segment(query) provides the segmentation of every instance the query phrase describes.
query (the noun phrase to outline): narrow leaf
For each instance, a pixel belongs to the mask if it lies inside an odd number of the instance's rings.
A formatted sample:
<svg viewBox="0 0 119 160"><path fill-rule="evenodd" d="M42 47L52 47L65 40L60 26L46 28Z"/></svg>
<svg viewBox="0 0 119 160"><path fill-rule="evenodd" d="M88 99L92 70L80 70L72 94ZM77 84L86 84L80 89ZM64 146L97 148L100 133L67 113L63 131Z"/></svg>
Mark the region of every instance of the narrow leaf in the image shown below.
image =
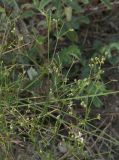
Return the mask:
<svg viewBox="0 0 119 160"><path fill-rule="evenodd" d="M39 10L45 9L43 8L51 2L51 0L50 0L41 0L40 3Z"/></svg>

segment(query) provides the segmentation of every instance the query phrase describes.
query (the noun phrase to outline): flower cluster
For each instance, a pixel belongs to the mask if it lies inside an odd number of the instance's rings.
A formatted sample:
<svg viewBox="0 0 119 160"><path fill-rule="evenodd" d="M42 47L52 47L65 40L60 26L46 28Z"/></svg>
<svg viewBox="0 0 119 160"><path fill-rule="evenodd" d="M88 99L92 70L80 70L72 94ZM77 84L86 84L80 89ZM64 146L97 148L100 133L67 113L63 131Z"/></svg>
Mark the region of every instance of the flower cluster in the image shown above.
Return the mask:
<svg viewBox="0 0 119 160"><path fill-rule="evenodd" d="M87 106L87 105L84 101L80 101L82 102L80 103L82 107L86 108Z"/></svg>
<svg viewBox="0 0 119 160"><path fill-rule="evenodd" d="M104 56L100 57L101 58L97 57L91 58L89 66L90 67L92 68L93 67L96 65L100 65L104 64L105 60L106 60Z"/></svg>
<svg viewBox="0 0 119 160"><path fill-rule="evenodd" d="M79 145L84 143L84 139L81 132L80 133L79 129L76 128L72 129L69 133L69 137L70 135L71 139L75 140Z"/></svg>

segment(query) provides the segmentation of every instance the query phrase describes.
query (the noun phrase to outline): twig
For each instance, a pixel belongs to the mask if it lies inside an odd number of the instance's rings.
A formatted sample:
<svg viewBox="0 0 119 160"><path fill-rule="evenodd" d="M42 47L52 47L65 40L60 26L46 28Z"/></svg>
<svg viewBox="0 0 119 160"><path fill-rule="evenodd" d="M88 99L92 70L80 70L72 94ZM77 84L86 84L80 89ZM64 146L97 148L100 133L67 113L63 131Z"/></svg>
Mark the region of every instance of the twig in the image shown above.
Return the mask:
<svg viewBox="0 0 119 160"><path fill-rule="evenodd" d="M66 152L63 156L58 159L59 160L64 160L66 157L67 159L67 157L69 154L69 152Z"/></svg>
<svg viewBox="0 0 119 160"><path fill-rule="evenodd" d="M27 43L17 47L7 51L6 51L1 54L6 54L17 50L29 45L30 44L32 43L30 42L28 43Z"/></svg>
<svg viewBox="0 0 119 160"><path fill-rule="evenodd" d="M108 129L111 124L111 122L108 123L108 124L103 130L100 134L99 136L96 140L92 145L90 148L93 148L98 141L102 135L104 135L106 130Z"/></svg>
<svg viewBox="0 0 119 160"><path fill-rule="evenodd" d="M94 140L92 136L91 139L94 145L94 143L95 143L94 147L96 152L97 150L98 155L100 156L101 160L105 160L103 156L101 155L101 151L100 153L98 146L97 148L97 145Z"/></svg>

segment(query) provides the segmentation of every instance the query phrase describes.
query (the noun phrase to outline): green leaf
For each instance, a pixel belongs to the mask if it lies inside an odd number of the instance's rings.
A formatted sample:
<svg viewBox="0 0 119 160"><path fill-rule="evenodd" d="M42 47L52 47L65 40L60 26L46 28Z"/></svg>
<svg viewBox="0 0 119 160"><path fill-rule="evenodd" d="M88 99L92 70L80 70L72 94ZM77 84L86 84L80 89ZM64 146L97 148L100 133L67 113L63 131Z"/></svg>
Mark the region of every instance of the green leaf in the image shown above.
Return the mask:
<svg viewBox="0 0 119 160"><path fill-rule="evenodd" d="M33 0L33 5L34 3L35 8L38 8L39 4L39 0Z"/></svg>
<svg viewBox="0 0 119 160"><path fill-rule="evenodd" d="M88 86L87 91L89 95L94 94L95 95L96 94L100 94L106 91L106 89L104 83L97 81L99 82L93 82Z"/></svg>
<svg viewBox="0 0 119 160"><path fill-rule="evenodd" d="M40 2L40 6L37 8L40 10L45 9L43 8L51 2L51 0L41 0Z"/></svg>
<svg viewBox="0 0 119 160"><path fill-rule="evenodd" d="M102 4L103 2L107 8L110 9L112 8L110 0L101 0Z"/></svg>
<svg viewBox="0 0 119 160"><path fill-rule="evenodd" d="M82 3L87 4L91 3L90 2L90 0L82 0Z"/></svg>
<svg viewBox="0 0 119 160"><path fill-rule="evenodd" d="M111 51L115 49L118 51L119 51L119 42L115 42L111 43L107 45L102 48L101 48L100 52L102 53L100 54L103 54L108 58L110 59L112 56L112 55Z"/></svg>
<svg viewBox="0 0 119 160"><path fill-rule="evenodd" d="M119 42L113 42L115 43L111 43L109 48L111 49L115 49L114 48L118 50L119 50Z"/></svg>
<svg viewBox="0 0 119 160"><path fill-rule="evenodd" d="M91 84L87 87L86 91L88 95L94 95L91 99L90 101L97 107L101 107L103 104L101 100L95 95L98 94L102 94L102 96L105 91L106 93L106 90L105 86L103 82L94 82L90 83Z"/></svg>
<svg viewBox="0 0 119 160"><path fill-rule="evenodd" d="M55 10L56 8L55 13L56 14L52 15L54 19L59 19L57 18L61 19L62 15L64 9L63 9L61 0L53 0L53 3Z"/></svg>
<svg viewBox="0 0 119 160"><path fill-rule="evenodd" d="M0 13L5 13L5 9L4 8L0 6Z"/></svg>
<svg viewBox="0 0 119 160"><path fill-rule="evenodd" d="M36 40L36 42L40 45L42 45L44 43L45 39L46 38L42 36L38 36Z"/></svg>
<svg viewBox="0 0 119 160"><path fill-rule="evenodd" d="M67 7L67 5L71 7L73 8L71 9L73 9L79 13L81 10L82 12L82 9L80 5L79 5L77 1L73 0L65 0L64 2L66 5Z"/></svg>
<svg viewBox="0 0 119 160"><path fill-rule="evenodd" d="M115 65L119 63L119 56L115 55L117 56L113 56L110 58L109 59L110 64Z"/></svg>
<svg viewBox="0 0 119 160"><path fill-rule="evenodd" d="M88 78L90 73L90 67L87 65L86 65L82 67L81 70L81 78L84 78L82 79L87 78Z"/></svg>
<svg viewBox="0 0 119 160"><path fill-rule="evenodd" d="M90 22L89 18L86 16L80 16L79 19L79 23L82 24L89 24Z"/></svg>
<svg viewBox="0 0 119 160"><path fill-rule="evenodd" d="M79 59L81 55L80 49L75 45L72 45L67 48L62 49L55 58L57 59L55 60L59 62L63 64L61 65L69 65L73 62L74 58L75 60L79 60Z"/></svg>
<svg viewBox="0 0 119 160"><path fill-rule="evenodd" d="M35 12L31 10L27 10L29 11L25 11L22 15L23 18L27 18L32 17L35 15Z"/></svg>
<svg viewBox="0 0 119 160"><path fill-rule="evenodd" d="M95 107L100 108L103 104L103 103L98 97L94 97L92 103L93 101L93 103Z"/></svg>
<svg viewBox="0 0 119 160"><path fill-rule="evenodd" d="M74 31L71 31L67 33L67 37L73 42L78 42L78 37L77 32L73 30Z"/></svg>

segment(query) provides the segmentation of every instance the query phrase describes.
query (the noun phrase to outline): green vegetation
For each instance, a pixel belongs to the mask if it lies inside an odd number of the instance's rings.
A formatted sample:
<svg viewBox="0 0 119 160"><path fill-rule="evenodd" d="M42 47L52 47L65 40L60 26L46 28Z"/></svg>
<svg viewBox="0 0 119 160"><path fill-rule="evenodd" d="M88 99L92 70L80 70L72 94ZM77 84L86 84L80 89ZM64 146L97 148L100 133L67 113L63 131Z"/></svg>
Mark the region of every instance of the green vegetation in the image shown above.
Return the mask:
<svg viewBox="0 0 119 160"><path fill-rule="evenodd" d="M117 68L119 61L119 41L115 38L109 39L105 41L96 39L92 40L90 33L92 34L94 29L95 34L102 33L100 25L96 27L95 16L104 18L112 12L115 1L107 0L96 1L90 0L41 0L26 1L14 0L4 0L0 2L0 91L0 156L1 160L25 160L29 159L34 160L62 160L88 160L92 159L96 160L105 158L113 160L116 153L115 147L119 148L119 141L109 133L107 129L109 124L103 125L101 112L95 112L99 109L104 110L105 100L110 95L119 93L119 91L112 88L108 85L113 81L119 81L112 79L106 79L105 67L112 67ZM93 29L89 27L94 22Z"/></svg>

